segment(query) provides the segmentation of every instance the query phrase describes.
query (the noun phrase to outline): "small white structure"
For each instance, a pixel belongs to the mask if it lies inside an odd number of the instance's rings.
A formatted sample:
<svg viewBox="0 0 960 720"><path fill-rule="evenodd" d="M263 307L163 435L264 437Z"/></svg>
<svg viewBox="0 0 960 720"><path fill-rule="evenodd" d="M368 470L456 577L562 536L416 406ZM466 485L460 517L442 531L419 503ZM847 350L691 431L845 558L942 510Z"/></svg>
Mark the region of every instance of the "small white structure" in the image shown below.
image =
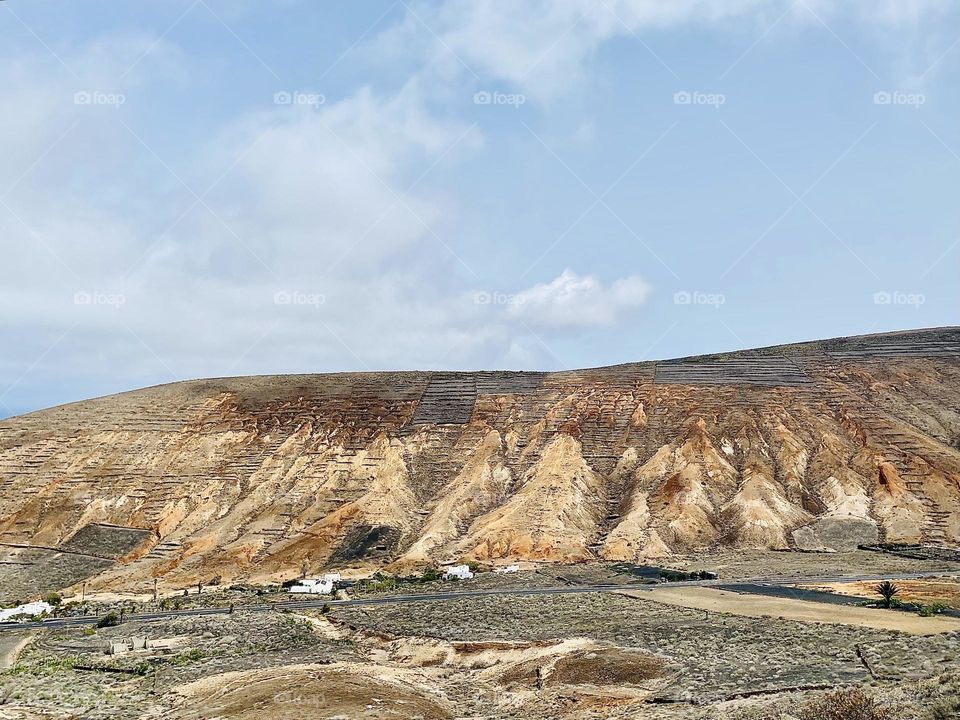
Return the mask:
<svg viewBox="0 0 960 720"><path fill-rule="evenodd" d="M511 574L519 572L519 565L514 564L506 566L497 568L493 572L500 574Z"/></svg>
<svg viewBox="0 0 960 720"><path fill-rule="evenodd" d="M119 655L137 651L141 651L151 649L153 645L146 636L131 636L133 637L110 640L107 650L107 653L111 655Z"/></svg>
<svg viewBox="0 0 960 720"><path fill-rule="evenodd" d="M456 565L450 566L445 569L444 576L445 579L455 578L461 580L469 579L474 577L474 573L470 569L468 565L463 564L461 565Z"/></svg>
<svg viewBox="0 0 960 720"><path fill-rule="evenodd" d="M118 655L125 654L131 650L127 641L122 639L118 640L111 640L108 646L107 653L110 655Z"/></svg>
<svg viewBox="0 0 960 720"><path fill-rule="evenodd" d="M333 581L325 578L323 579L303 579L299 585L294 585L289 588L290 593L321 594L330 594L333 590Z"/></svg>
<svg viewBox="0 0 960 720"><path fill-rule="evenodd" d="M37 601L17 606L10 609L0 610L0 622L4 622L20 616L29 616L40 615L52 612L53 607L45 601Z"/></svg>
<svg viewBox="0 0 960 720"><path fill-rule="evenodd" d="M325 573L323 577L323 581L329 581L334 584L341 582L342 578L340 572L332 572L330 573Z"/></svg>

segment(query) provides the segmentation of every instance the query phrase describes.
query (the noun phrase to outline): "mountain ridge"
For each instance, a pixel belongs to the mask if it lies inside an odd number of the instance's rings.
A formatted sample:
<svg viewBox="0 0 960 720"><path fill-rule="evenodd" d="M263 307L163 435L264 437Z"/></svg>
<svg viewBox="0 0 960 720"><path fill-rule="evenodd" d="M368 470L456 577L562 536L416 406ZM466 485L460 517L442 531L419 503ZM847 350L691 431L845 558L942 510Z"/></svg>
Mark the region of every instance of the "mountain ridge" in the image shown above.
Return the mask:
<svg viewBox="0 0 960 720"><path fill-rule="evenodd" d="M957 545L960 533L960 328L950 327L824 340L702 356L565 371L383 372L241 377L184 381L63 405L0 421L0 554L17 545L60 547L88 528L115 525L142 531L144 539L87 582L107 588L150 583L183 584L210 579L276 578L320 567L409 568L465 558L492 563L526 560L565 563L592 560L645 561L727 547L826 551L880 541Z"/></svg>
<svg viewBox="0 0 960 720"><path fill-rule="evenodd" d="M220 376L185 379L145 386L67 402L14 415L0 419L1 422L69 406L152 389L203 382L219 382L252 378L294 378L301 377L392 374L393 375L435 373L451 375L506 374L536 375L622 369L633 366L694 360L715 359L750 352L760 353L785 349L877 338L907 336L913 334L952 333L960 331L960 326L939 326L928 328L918 328L815 340L806 340L759 347L683 356L653 360L635 361L561 370L505 369L437 370L394 370L328 371L316 373L271 373L251 375Z"/></svg>

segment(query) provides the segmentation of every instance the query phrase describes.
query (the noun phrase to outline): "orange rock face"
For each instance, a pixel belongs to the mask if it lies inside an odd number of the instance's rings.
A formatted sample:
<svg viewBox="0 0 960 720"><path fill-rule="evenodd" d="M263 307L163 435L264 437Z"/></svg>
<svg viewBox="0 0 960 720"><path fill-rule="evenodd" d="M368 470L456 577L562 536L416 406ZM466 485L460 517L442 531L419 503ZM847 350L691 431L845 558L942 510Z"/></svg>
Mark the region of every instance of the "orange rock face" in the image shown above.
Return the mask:
<svg viewBox="0 0 960 720"><path fill-rule="evenodd" d="M960 329L942 329L818 342L682 360L556 373L378 373L240 378L177 383L64 406L0 422L0 543L58 546L91 522L149 529L153 539L92 582L103 587L161 582L182 585L218 575L224 580L274 578L327 567L387 567L400 570L456 559L574 562L593 559L644 561L721 545L756 548L835 550L875 541L958 544L960 534Z"/></svg>

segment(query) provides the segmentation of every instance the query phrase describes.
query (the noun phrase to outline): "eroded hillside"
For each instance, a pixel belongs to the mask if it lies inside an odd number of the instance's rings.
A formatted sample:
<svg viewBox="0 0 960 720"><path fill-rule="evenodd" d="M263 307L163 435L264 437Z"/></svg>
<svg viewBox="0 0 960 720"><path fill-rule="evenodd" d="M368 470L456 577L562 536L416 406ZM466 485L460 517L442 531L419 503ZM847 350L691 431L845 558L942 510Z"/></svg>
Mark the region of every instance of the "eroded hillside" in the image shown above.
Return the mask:
<svg viewBox="0 0 960 720"><path fill-rule="evenodd" d="M277 578L327 566L386 565L399 570L452 559L577 561L590 559L645 560L717 546L827 550L880 541L957 544L960 535L960 329L951 328L801 344L723 355L559 373L379 373L259 377L183 382L64 406L0 422L0 549L7 562L27 568L39 552L90 564L88 587L183 585L206 579ZM110 541L110 525L144 530L140 533L118 530L122 541Z"/></svg>

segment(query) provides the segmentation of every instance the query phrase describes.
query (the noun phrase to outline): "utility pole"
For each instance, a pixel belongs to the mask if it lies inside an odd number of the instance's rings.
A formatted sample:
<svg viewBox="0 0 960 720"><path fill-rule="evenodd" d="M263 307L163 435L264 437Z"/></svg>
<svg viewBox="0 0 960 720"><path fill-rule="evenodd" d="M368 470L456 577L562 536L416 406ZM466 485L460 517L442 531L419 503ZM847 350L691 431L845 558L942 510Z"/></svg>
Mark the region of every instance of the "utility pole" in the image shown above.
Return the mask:
<svg viewBox="0 0 960 720"><path fill-rule="evenodd" d="M154 578L153 598L154 604L158 604L158 578Z"/></svg>

